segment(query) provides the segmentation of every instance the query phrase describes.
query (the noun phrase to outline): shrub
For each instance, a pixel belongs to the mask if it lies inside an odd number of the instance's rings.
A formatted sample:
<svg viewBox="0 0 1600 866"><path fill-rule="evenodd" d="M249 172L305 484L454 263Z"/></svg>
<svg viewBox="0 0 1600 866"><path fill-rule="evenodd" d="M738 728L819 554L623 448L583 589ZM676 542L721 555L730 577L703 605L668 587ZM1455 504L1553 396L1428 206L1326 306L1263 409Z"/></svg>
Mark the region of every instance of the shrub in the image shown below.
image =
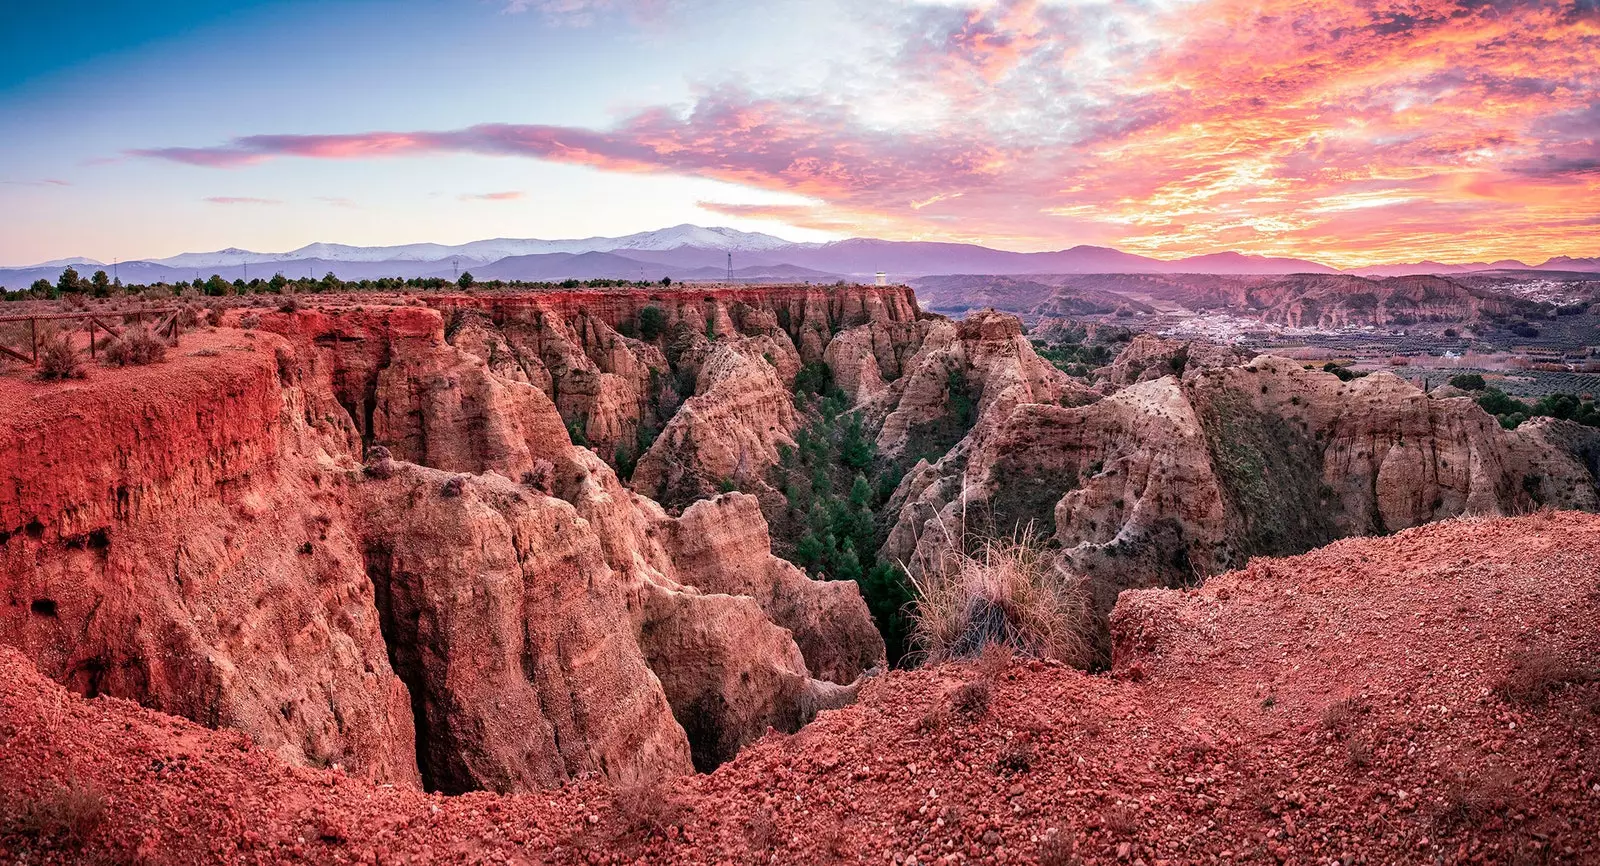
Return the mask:
<svg viewBox="0 0 1600 866"><path fill-rule="evenodd" d="M260 326L260 316L254 313L250 313L241 316L239 320L239 326L245 330L253 330Z"/></svg>
<svg viewBox="0 0 1600 866"><path fill-rule="evenodd" d="M40 378L48 380L60 380L81 378L85 376L81 357L72 345L69 336L63 333L55 333L41 340L38 358L38 374Z"/></svg>
<svg viewBox="0 0 1600 866"><path fill-rule="evenodd" d="M616 789L613 793L613 805L620 823L619 831L623 835L635 835L647 838L652 835L664 835L669 828L680 825L689 810L681 795L666 784L642 784Z"/></svg>
<svg viewBox="0 0 1600 866"><path fill-rule="evenodd" d="M1089 601L1080 580L1059 568L1051 555L1041 547L1030 526L1007 540L978 539L975 553L952 551L913 581L916 593L912 630L912 642L927 661L976 657L990 643L1004 643L1020 654L1078 664L1087 663L1091 650L1092 623Z"/></svg>
<svg viewBox="0 0 1600 866"><path fill-rule="evenodd" d="M23 834L44 838L56 838L80 844L97 829L105 814L105 797L95 785L81 783L70 777L66 785L55 785L52 790L35 800L26 803L12 821L13 829Z"/></svg>
<svg viewBox="0 0 1600 866"><path fill-rule="evenodd" d="M553 495L553 489L555 476L554 465L549 459L540 458L535 461L532 469L524 474L522 480L523 484L545 495Z"/></svg>
<svg viewBox="0 0 1600 866"><path fill-rule="evenodd" d="M951 709L960 714L972 717L980 717L988 712L992 691L989 679L981 678L963 684L950 691L948 696Z"/></svg>
<svg viewBox="0 0 1600 866"><path fill-rule="evenodd" d="M141 366L155 363L165 360L167 346L154 333L142 326L127 328L123 333L107 345L104 354L105 363L116 366Z"/></svg>
<svg viewBox="0 0 1600 866"><path fill-rule="evenodd" d="M282 313L291 314L298 313L300 306L297 297L292 294L288 294L278 308L278 312Z"/></svg>
<svg viewBox="0 0 1600 866"><path fill-rule="evenodd" d="M1568 685L1576 685L1600 680L1600 672L1567 661L1552 649L1540 647L1520 651L1513 655L1510 666L1494 690L1507 702L1532 705L1543 703L1554 693Z"/></svg>
<svg viewBox="0 0 1600 866"><path fill-rule="evenodd" d="M461 476L455 476L448 480L441 488L440 495L445 498L454 498L462 495L465 487L465 478Z"/></svg>
<svg viewBox="0 0 1600 866"><path fill-rule="evenodd" d="M380 445L374 445L367 450L367 461L363 472L368 476L380 480L385 480L393 476L395 468L390 449Z"/></svg>
<svg viewBox="0 0 1600 866"><path fill-rule="evenodd" d="M1486 387L1486 382L1481 374L1460 374L1450 378L1449 384L1462 390L1473 391L1483 391Z"/></svg>
<svg viewBox="0 0 1600 866"><path fill-rule="evenodd" d="M639 337L644 340L653 340L666 330L666 317L664 312L659 306L645 306L640 312L638 330Z"/></svg>

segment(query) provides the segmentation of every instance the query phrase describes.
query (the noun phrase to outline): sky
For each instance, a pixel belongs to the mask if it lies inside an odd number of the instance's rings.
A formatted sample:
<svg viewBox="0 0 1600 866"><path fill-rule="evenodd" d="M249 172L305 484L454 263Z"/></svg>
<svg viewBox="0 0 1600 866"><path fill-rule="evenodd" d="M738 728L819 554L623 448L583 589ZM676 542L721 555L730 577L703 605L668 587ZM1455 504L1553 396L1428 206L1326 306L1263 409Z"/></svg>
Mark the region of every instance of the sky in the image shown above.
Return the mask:
<svg viewBox="0 0 1600 866"><path fill-rule="evenodd" d="M1307 258L1342 267L1425 260L1462 262L1600 255L1600 0L1557 3L1507 0L1124 0L316 0L242 0L234 3L82 0L69 4L4 4L0 25L0 266L78 256L121 261L232 247L281 252L318 241L364 245L627 234L686 222L768 232L799 241L852 237L963 241L1025 251L1097 244L1167 259L1226 250Z"/></svg>

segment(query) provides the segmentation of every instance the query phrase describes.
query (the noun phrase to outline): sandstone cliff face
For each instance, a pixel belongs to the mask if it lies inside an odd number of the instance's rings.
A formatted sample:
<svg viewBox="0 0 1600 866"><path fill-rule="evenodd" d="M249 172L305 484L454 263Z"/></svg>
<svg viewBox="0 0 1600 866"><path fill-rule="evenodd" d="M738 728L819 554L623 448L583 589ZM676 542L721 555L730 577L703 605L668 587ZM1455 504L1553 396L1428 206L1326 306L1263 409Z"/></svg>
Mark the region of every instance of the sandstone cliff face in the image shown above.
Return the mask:
<svg viewBox="0 0 1600 866"><path fill-rule="evenodd" d="M751 597L773 622L791 632L813 677L847 685L883 660L883 642L854 584L847 581L813 581L794 565L771 554L771 540L756 497L743 494L729 494L694 504L671 527L669 542L680 580L707 592Z"/></svg>
<svg viewBox="0 0 1600 866"><path fill-rule="evenodd" d="M907 288L793 286L752 289L683 289L557 292L519 296L448 296L429 300L450 320L449 343L484 360L499 378L528 382L552 398L565 424L614 468L642 467L634 487L676 507L716 492L726 479L760 480L796 426L788 393L802 364L825 362L827 349L840 333L864 328L876 334L868 342L884 378L895 377L920 315ZM775 381L764 374L761 362L776 372ZM669 444L651 448L658 437Z"/></svg>
<svg viewBox="0 0 1600 866"><path fill-rule="evenodd" d="M216 350L216 360L181 355L153 370L103 370L86 382L47 388L11 379L0 382L7 410L0 424L0 640L26 652L44 673L84 694L120 696L210 725L237 727L293 762L342 765L368 778L415 786L417 778L405 689L389 667L357 541L344 519L343 497L351 481L329 457L342 446L349 424L325 424L321 433L305 424L307 408L319 402L301 395L292 367L279 367L291 350L275 337L226 332L189 337L184 347Z"/></svg>
<svg viewBox="0 0 1600 866"><path fill-rule="evenodd" d="M680 505L715 493L725 481L753 485L767 468L777 463L779 444L792 444L791 435L799 424L790 390L781 376L782 368L798 369L793 348L765 337L718 342L699 369L697 393L684 403L636 467L632 480L633 488L668 505Z"/></svg>
<svg viewBox="0 0 1600 866"><path fill-rule="evenodd" d="M489 474L473 478L403 465L391 478L361 485L359 511L367 569L394 667L408 686L417 724L417 760L429 788L454 793L480 789L518 791L556 784L584 771L601 772L625 784L689 770L688 744L631 633L626 587L606 565L597 537L569 504Z"/></svg>
<svg viewBox="0 0 1600 866"><path fill-rule="evenodd" d="M1147 334L1138 334L1111 364L1093 371L1096 380L1117 385L1127 385L1174 375L1189 379L1203 369L1240 365L1250 361L1249 356L1236 349L1203 342L1167 339Z"/></svg>
<svg viewBox="0 0 1600 866"><path fill-rule="evenodd" d="M122 695L209 724L237 727L298 763L337 763L368 778L442 790L527 790L593 771L624 783L716 764L772 726L791 731L821 708L851 698L859 674L882 661L883 648L853 584L815 584L771 556L760 511L741 504L690 518L687 530L655 503L631 492L594 452L572 445L556 405L521 365L510 368L447 342L440 312L410 307L265 315L262 332L186 336L183 348L216 348L230 365L188 354L163 366L104 373L82 386L3 382L30 411L7 414L0 442L0 484L1 641L22 648L46 673L86 693ZM738 344L777 377L758 350L777 346L765 335ZM496 335L477 325L477 348Z"/></svg>
<svg viewBox="0 0 1600 866"><path fill-rule="evenodd" d="M1065 568L1088 578L1101 612L1108 612L1119 590L1135 586L1184 585L1242 563L1253 554L1294 554L1345 536L1388 533L1461 514L1510 514L1543 506L1592 510L1600 506L1593 469L1582 460L1585 437L1545 423L1507 432L1468 399L1434 400L1396 377L1382 373L1345 383L1328 373L1306 371L1296 362L1262 356L1245 365L1205 368L1134 385L1098 402L1077 408L1023 404L980 426L935 466L921 466L906 478L893 504L898 516L881 555L914 563L934 562L970 528L1003 535L1030 521L1049 530Z"/></svg>
<svg viewBox="0 0 1600 866"><path fill-rule="evenodd" d="M983 310L958 323L941 320L929 321L903 376L877 398L875 406L884 416L877 444L881 454L891 459L937 455L943 453L982 417L997 416L1022 403L1080 402L1092 399L1085 388L1039 357L1022 334L1020 321L1013 316Z"/></svg>

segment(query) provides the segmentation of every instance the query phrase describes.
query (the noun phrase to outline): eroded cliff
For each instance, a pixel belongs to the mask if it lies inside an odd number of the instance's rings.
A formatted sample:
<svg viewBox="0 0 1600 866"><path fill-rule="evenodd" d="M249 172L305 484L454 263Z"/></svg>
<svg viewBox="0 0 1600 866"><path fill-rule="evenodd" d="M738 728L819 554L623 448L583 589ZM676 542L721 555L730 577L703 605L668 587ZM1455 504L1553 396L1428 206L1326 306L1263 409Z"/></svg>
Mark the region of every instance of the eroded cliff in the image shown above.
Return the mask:
<svg viewBox="0 0 1600 866"><path fill-rule="evenodd" d="M760 510L733 499L680 519L629 490L593 451L573 445L557 404L536 378L447 341L447 316L425 307L344 307L261 314L259 329L187 334L175 359L156 367L98 371L86 382L60 386L6 379L0 489L1 641L20 648L48 675L82 693L122 696L210 725L237 728L296 763L340 765L367 778L446 791L524 790L595 772L624 784L716 765L770 726L793 731L819 709L849 701L863 672L882 662L883 646L853 584L819 585L771 555Z"/></svg>

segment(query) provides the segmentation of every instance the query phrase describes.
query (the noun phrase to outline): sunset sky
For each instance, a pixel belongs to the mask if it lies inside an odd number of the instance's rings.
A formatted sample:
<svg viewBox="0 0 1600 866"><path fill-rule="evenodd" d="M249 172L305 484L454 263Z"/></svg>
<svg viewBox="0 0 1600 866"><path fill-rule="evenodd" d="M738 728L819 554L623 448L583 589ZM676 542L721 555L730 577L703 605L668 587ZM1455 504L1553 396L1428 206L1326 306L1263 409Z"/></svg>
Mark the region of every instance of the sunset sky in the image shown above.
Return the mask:
<svg viewBox="0 0 1600 866"><path fill-rule="evenodd" d="M0 266L79 255L124 260L233 246L277 252L318 240L362 245L625 234L685 222L765 231L799 241L857 236L970 241L1022 251L1097 244L1164 258L1226 250L1304 257L1339 266L1431 259L1453 262L1600 255L1600 0L1554 3L1473 0L1257 2L1210 0L946 2L898 0L389 0L382 2L90 2L7 5L0 17Z"/></svg>

